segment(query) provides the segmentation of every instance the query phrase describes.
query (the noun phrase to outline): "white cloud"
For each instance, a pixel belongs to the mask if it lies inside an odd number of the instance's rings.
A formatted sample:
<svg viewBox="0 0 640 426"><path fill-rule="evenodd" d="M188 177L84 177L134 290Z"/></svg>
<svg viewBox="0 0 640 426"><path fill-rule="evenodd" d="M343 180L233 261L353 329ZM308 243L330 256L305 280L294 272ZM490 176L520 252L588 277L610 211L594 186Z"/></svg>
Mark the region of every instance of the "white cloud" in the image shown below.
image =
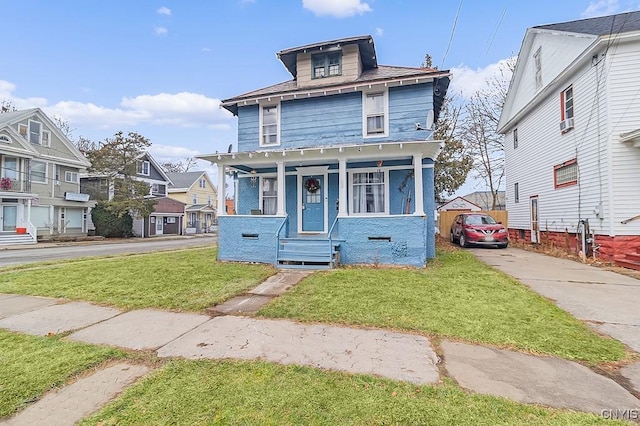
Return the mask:
<svg viewBox="0 0 640 426"><path fill-rule="evenodd" d="M384 30L382 28L378 27L374 30L376 31L376 35L380 37L382 37L384 33Z"/></svg>
<svg viewBox="0 0 640 426"><path fill-rule="evenodd" d="M368 3L364 3L360 0L303 0L303 7L309 10L318 16L332 16L338 18L343 18L359 14L361 15L372 10Z"/></svg>
<svg viewBox="0 0 640 426"><path fill-rule="evenodd" d="M38 107L42 108L50 116L62 116L78 127L107 128L130 126L141 124L151 124L163 126L192 127L202 126L214 129L228 130L233 117L231 113L219 107L220 100L196 93L183 92L175 94L162 93L154 95L143 95L132 97L124 97L118 107L110 108L90 103L85 103L69 100L50 105L45 98L17 98L12 94L16 89L15 85L7 81L0 80L0 99L8 99L19 109Z"/></svg>
<svg viewBox="0 0 640 426"><path fill-rule="evenodd" d="M168 29L164 27L160 26L154 26L154 33L159 36L160 36L164 35L168 33Z"/></svg>
<svg viewBox="0 0 640 426"><path fill-rule="evenodd" d="M581 18L589 18L599 16L604 16L617 13L620 9L620 4L619 6L618 0L599 0L590 2L588 7L581 14Z"/></svg>
<svg viewBox="0 0 640 426"><path fill-rule="evenodd" d="M458 67L454 67L450 70L453 76L448 92L452 95L460 94L464 98L470 98L476 91L485 87L486 81L499 76L503 73L508 73L503 77L510 81L512 72L508 71L507 64L508 59L504 59L483 68L472 69L464 65Z"/></svg>
<svg viewBox="0 0 640 426"><path fill-rule="evenodd" d="M164 6L161 6L157 11L157 13L161 15L165 15L170 16L171 14L171 10L168 8Z"/></svg>

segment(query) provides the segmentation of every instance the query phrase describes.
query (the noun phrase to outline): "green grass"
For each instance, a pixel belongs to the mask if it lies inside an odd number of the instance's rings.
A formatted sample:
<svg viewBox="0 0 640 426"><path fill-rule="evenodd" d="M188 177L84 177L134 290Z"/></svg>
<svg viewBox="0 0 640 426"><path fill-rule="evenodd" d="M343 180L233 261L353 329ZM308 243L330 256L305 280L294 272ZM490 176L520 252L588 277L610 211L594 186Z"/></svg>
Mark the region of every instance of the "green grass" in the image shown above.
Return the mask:
<svg viewBox="0 0 640 426"><path fill-rule="evenodd" d="M166 425L240 424L245 425L382 425L398 424L417 425L479 425L518 424L539 425L555 424L564 425L583 425L606 424L603 420L594 415L547 409L508 401L497 397L468 394L449 382L436 386L420 386L362 375L351 375L295 366L283 366L262 362L228 361L173 361L130 389L126 393L100 412L80 423L86 425Z"/></svg>
<svg viewBox="0 0 640 426"><path fill-rule="evenodd" d="M538 353L550 354L569 359L596 362L620 360L626 354L622 344L615 340L599 336L581 322L508 276L487 266L465 251L439 252L437 260L425 270L404 269L345 268L312 275L292 290L258 312L261 316L290 318L304 321L337 323L416 331L427 334L507 347Z"/></svg>
<svg viewBox="0 0 640 426"><path fill-rule="evenodd" d="M110 305L123 309L155 308L182 311L200 311L253 287L276 272L273 267L266 265L216 262L217 249L203 248L178 251L86 260L20 270L0 272L0 293L10 293L36 295L87 301Z"/></svg>
<svg viewBox="0 0 640 426"><path fill-rule="evenodd" d="M36 337L11 333L0 329L0 417L8 416L23 408L29 403L37 399L45 392L54 387L65 384L71 378L107 360L124 357L125 353L115 349L84 344L60 341L58 337Z"/></svg>

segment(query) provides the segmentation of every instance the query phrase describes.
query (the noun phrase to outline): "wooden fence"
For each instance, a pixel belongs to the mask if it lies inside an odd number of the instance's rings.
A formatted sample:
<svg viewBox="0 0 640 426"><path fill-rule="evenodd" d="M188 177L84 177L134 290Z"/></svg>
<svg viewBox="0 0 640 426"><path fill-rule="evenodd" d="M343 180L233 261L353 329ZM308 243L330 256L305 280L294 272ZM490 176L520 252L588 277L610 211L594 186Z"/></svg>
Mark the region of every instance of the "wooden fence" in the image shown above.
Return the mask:
<svg viewBox="0 0 640 426"><path fill-rule="evenodd" d="M441 236L445 238L449 237L451 226L455 217L461 213L467 213L460 211L440 211L439 214L438 225ZM482 213L491 215L497 222L501 222L505 227L508 227L508 212L505 210L494 210L492 211L482 211L476 213Z"/></svg>

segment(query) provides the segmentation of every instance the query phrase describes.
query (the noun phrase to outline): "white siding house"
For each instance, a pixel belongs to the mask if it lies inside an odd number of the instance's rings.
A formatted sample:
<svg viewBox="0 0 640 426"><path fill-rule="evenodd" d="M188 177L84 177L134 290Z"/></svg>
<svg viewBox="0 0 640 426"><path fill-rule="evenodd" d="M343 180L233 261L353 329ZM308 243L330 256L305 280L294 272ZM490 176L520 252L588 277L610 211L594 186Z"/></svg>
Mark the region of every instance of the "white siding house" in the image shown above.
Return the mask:
<svg viewBox="0 0 640 426"><path fill-rule="evenodd" d="M607 260L620 259L640 251L640 103L640 11L535 27L527 29L497 131L505 135L507 205L511 237L536 243L545 238L560 246L577 244L576 234L585 222L595 239L596 253Z"/></svg>

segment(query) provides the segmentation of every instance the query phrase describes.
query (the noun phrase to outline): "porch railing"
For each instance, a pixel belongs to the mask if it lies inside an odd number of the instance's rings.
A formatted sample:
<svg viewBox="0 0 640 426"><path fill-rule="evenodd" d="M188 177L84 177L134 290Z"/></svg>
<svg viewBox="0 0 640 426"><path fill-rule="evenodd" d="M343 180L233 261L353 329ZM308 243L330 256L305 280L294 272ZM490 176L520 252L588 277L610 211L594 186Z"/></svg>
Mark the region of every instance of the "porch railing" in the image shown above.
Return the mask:
<svg viewBox="0 0 640 426"><path fill-rule="evenodd" d="M26 226L28 234L32 237L32 238L35 243L37 240L37 229L30 221L26 221Z"/></svg>
<svg viewBox="0 0 640 426"><path fill-rule="evenodd" d="M336 216L330 228L328 233L329 245L332 255L333 253L333 245L332 234L335 227L338 221L338 216Z"/></svg>
<svg viewBox="0 0 640 426"><path fill-rule="evenodd" d="M276 237L276 260L275 262L277 266L277 264L279 256L280 248L280 235L281 231L288 220L288 213L278 228L275 235Z"/></svg>

